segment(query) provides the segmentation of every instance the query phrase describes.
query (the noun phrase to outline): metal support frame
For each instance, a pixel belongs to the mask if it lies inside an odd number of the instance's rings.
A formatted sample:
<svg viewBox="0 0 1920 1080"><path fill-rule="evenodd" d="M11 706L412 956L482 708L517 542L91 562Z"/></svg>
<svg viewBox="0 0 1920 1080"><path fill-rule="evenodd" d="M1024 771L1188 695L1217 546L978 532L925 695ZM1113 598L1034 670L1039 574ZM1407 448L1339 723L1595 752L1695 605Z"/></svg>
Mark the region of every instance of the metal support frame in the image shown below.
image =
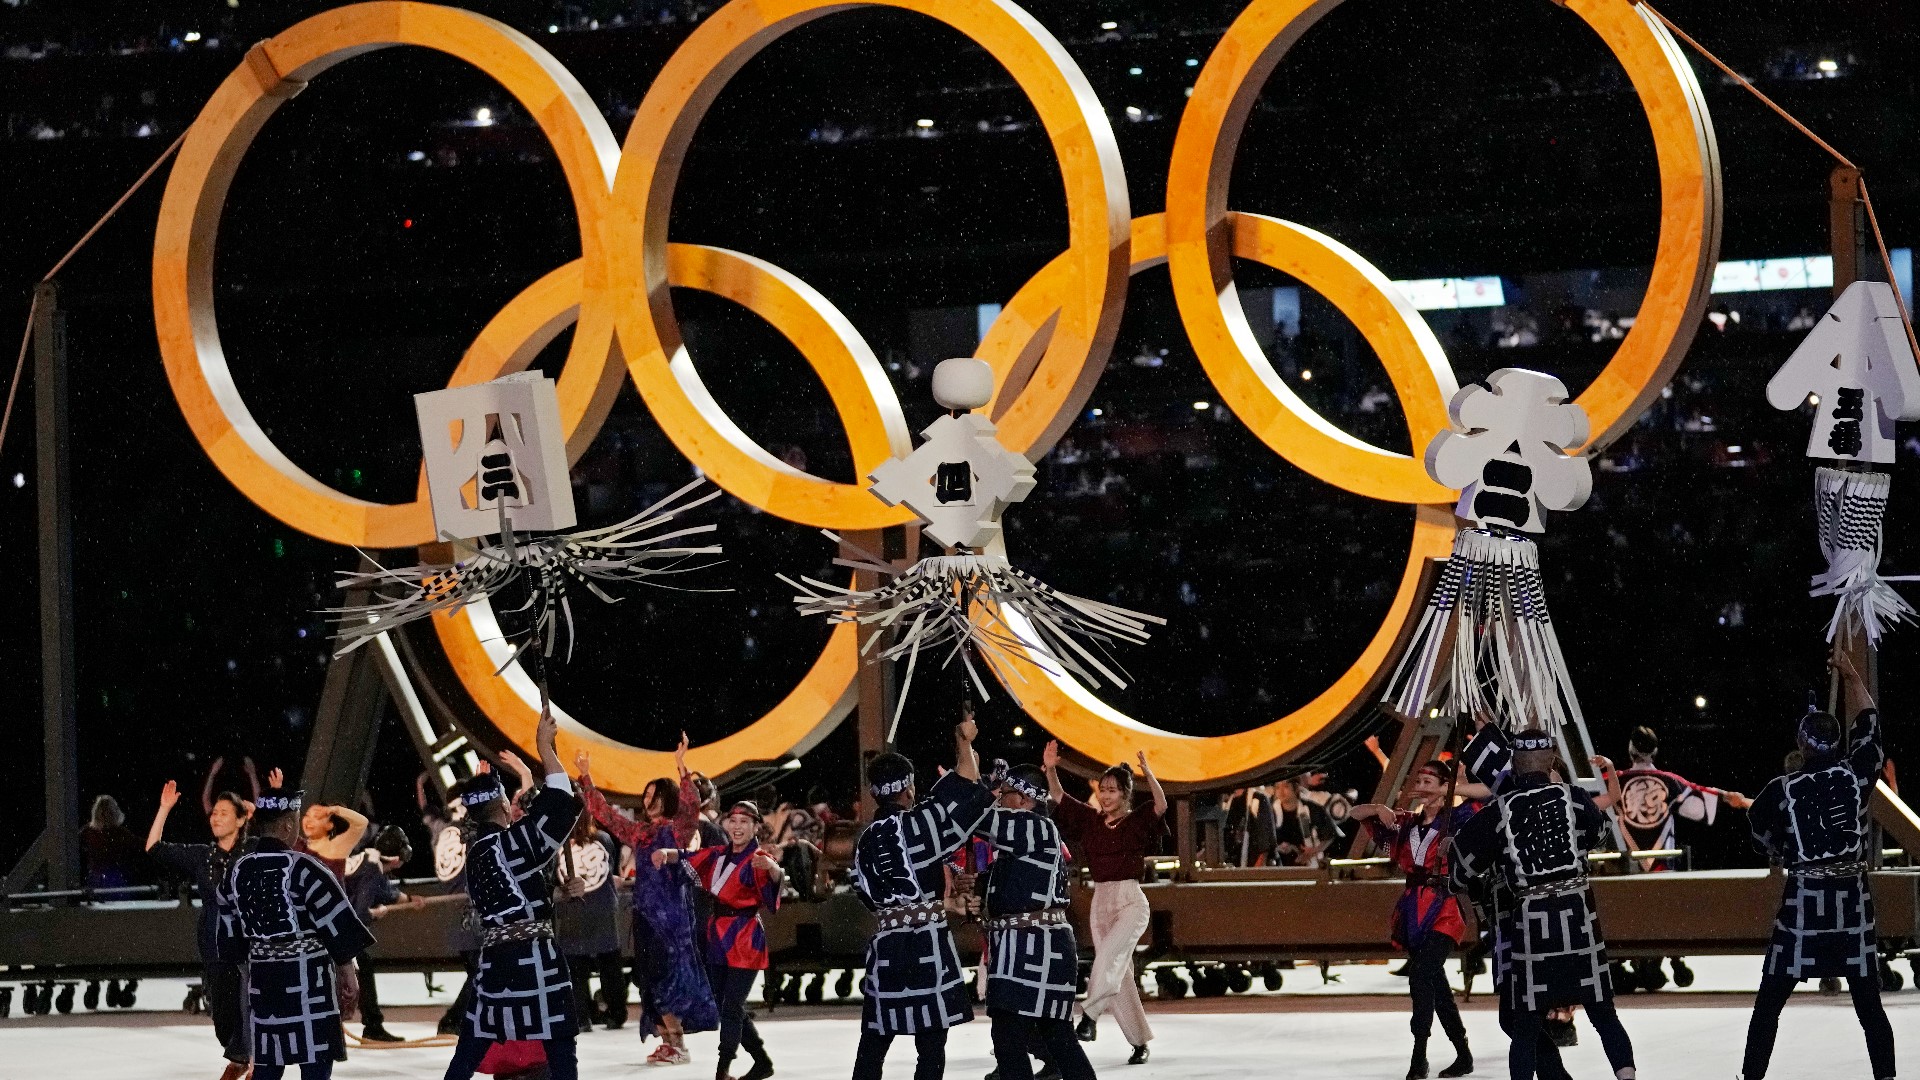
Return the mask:
<svg viewBox="0 0 1920 1080"><path fill-rule="evenodd" d="M330 659L305 759L301 785L309 801L330 804L351 804L364 788L369 774L388 695L377 648L362 647ZM367 589L348 591L343 606L360 606L368 600ZM371 560L363 554L360 568L365 571L375 568Z"/></svg>
<svg viewBox="0 0 1920 1080"><path fill-rule="evenodd" d="M72 533L70 501L70 428L65 313L60 309L58 286L51 280L36 285L33 320L39 580L45 815L43 831L5 879L4 890L11 894L38 880L51 890L72 889L80 884L78 759L74 664Z"/></svg>

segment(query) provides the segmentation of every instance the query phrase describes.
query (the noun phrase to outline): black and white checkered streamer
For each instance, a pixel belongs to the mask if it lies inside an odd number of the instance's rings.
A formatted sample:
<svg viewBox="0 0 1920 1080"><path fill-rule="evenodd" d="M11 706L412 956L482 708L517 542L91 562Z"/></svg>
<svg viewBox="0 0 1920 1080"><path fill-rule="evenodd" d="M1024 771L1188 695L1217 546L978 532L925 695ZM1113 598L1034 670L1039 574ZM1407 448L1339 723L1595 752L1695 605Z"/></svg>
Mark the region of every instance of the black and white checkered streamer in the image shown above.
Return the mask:
<svg viewBox="0 0 1920 1080"><path fill-rule="evenodd" d="M374 597L368 603L326 610L339 624L340 655L352 650L385 631L441 611L451 611L496 595L518 582L526 588L527 600L507 613L536 611L535 624L507 661L510 665L538 640L545 658L552 657L558 630L565 629L570 657L574 633L569 593L578 586L608 604L617 601L601 584L641 582L663 587L662 577L712 566L698 557L721 554L719 545L687 546L670 542L717 530L710 524L657 532L677 517L719 496L717 488L689 501L688 496L707 482L703 478L687 485L630 518L611 526L535 537L518 537L504 526L498 541L458 549L465 557L451 564L425 563L403 568L341 574L339 585L344 590L369 589Z"/></svg>
<svg viewBox="0 0 1920 1080"><path fill-rule="evenodd" d="M1064 672L1093 687L1103 680L1121 688L1128 684L1125 674L1106 647L1121 642L1144 644L1150 636L1148 624L1165 625L1165 619L1059 591L1012 566L1004 557L978 554L943 555L924 558L903 572L868 552L862 560L835 559L835 565L878 573L892 579L874 590L860 591L808 578L779 577L798 591L794 603L803 615L826 615L832 623L855 622L899 631L872 659L907 660L894 720L897 724L921 649L945 647L944 668L958 656L982 698L989 696L984 678L972 660L975 651L998 677L1025 680L1007 661L1019 657L1054 673ZM867 643L870 651L883 637L878 634Z"/></svg>
<svg viewBox="0 0 1920 1080"><path fill-rule="evenodd" d="M1883 524L1890 491L1890 475L1877 472L1852 472L1821 466L1815 476L1815 504L1820 546L1829 568L1811 579L1810 597L1836 596L1836 610L1829 622L1826 636L1829 641L1856 628L1863 630L1871 644L1877 645L1887 630L1914 617L1915 609L1889 585L1889 581L1916 580L1912 577L1883 577L1878 570L1883 546Z"/></svg>
<svg viewBox="0 0 1920 1080"><path fill-rule="evenodd" d="M1579 707L1547 607L1535 542L1518 534L1463 528L1434 588L1416 631L1388 687L1385 700L1396 710L1410 717L1435 706L1451 714L1492 715L1510 730L1537 725L1548 729L1582 720Z"/></svg>

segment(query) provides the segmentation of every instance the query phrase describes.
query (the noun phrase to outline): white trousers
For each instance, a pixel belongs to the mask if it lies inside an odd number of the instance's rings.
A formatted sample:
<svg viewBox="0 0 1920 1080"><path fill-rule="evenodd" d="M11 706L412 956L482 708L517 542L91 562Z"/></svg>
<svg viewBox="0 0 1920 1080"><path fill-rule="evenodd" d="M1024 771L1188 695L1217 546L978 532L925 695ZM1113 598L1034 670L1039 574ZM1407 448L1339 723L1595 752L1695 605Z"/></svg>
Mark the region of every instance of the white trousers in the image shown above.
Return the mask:
<svg viewBox="0 0 1920 1080"><path fill-rule="evenodd" d="M1139 993L1134 963L1135 948L1150 925L1150 906L1138 881L1096 881L1088 919L1095 952L1083 1014L1095 1018L1111 1012L1130 1046L1144 1045L1153 1037Z"/></svg>

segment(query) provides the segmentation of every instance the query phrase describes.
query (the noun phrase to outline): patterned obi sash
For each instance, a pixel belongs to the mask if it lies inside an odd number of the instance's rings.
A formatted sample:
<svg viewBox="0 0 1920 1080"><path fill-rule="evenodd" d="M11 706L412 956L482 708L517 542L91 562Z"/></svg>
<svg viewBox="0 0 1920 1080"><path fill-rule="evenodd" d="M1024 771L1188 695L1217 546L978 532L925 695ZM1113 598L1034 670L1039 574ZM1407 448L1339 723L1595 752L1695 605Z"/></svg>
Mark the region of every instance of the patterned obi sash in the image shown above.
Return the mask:
<svg viewBox="0 0 1920 1080"><path fill-rule="evenodd" d="M249 959L254 962L295 960L325 955L327 950L317 935L302 933L284 937L248 939Z"/></svg>
<svg viewBox="0 0 1920 1080"><path fill-rule="evenodd" d="M541 920L523 920L503 925L482 927L479 934L482 947L522 941L553 937L555 932L551 921Z"/></svg>
<svg viewBox="0 0 1920 1080"><path fill-rule="evenodd" d="M1518 891L1518 895L1521 900L1536 899L1582 893L1589 888L1588 878L1583 874L1575 877L1554 882L1534 885Z"/></svg>
<svg viewBox="0 0 1920 1080"><path fill-rule="evenodd" d="M1862 875L1867 872L1867 865L1862 861L1846 861L1806 865L1790 868L1786 871L1791 875L1805 878L1820 879L1847 878Z"/></svg>
<svg viewBox="0 0 1920 1080"><path fill-rule="evenodd" d="M884 931L944 923L947 917L943 901L931 901L885 907L876 912L878 930Z"/></svg>
<svg viewBox="0 0 1920 1080"><path fill-rule="evenodd" d="M1064 907L1056 907L1041 910L1000 916L992 916L985 920L985 928L990 931L1001 931L1021 928L1061 926L1068 924L1067 912Z"/></svg>

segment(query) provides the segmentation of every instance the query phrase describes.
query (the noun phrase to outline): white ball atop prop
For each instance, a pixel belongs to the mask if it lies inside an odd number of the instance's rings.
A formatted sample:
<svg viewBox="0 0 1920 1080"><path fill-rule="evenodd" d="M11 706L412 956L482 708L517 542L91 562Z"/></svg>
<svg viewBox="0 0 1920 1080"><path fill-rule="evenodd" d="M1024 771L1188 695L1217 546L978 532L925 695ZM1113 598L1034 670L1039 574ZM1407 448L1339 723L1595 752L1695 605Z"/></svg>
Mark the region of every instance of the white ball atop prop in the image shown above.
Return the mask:
<svg viewBox="0 0 1920 1080"><path fill-rule="evenodd" d="M932 393L937 403L947 409L969 411L986 406L994 397L994 373L988 362L971 357L945 359L936 366L932 382Z"/></svg>

